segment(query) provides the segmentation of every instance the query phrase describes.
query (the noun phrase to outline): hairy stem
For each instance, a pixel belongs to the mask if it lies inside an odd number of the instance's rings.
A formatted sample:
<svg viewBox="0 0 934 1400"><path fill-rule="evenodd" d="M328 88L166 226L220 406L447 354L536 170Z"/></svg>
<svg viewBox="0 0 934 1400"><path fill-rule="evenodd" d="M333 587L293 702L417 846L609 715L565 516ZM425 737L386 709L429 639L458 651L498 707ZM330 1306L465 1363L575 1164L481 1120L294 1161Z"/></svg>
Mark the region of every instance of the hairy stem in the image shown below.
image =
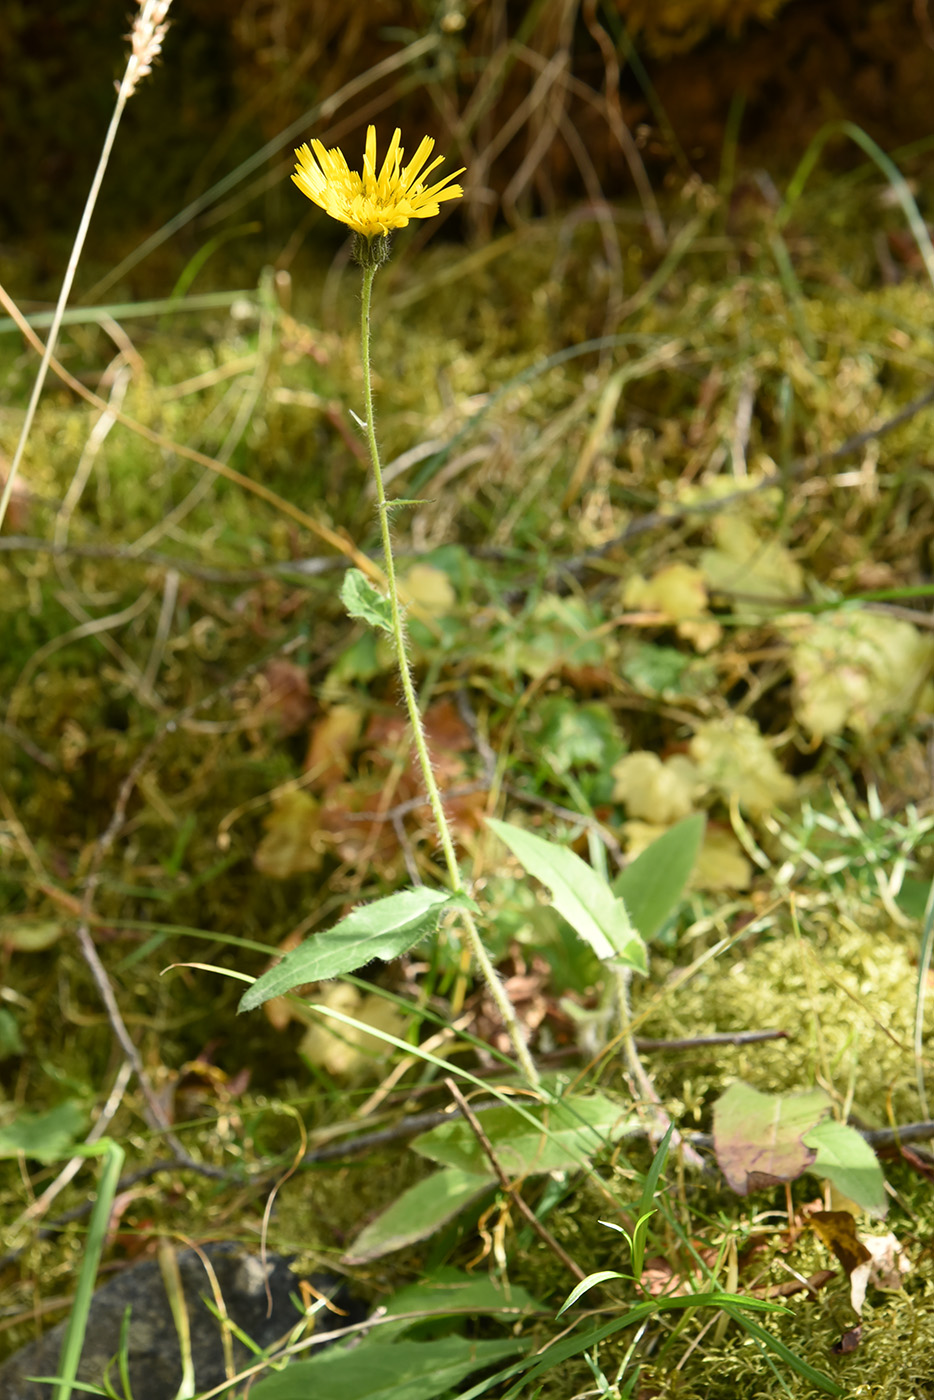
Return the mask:
<svg viewBox="0 0 934 1400"><path fill-rule="evenodd" d="M364 385L365 427L376 486L377 503L395 653L414 743L452 888L458 892L464 889L451 832L433 770L409 661L402 612L399 601L392 547L388 504L385 493L374 423L370 359L370 310L373 284L377 267L364 267L361 315L361 336ZM471 952L493 997L527 1080L534 1085L540 1084L540 1077L532 1059L512 1004L485 948L475 921L469 911L463 911L461 916Z"/></svg>

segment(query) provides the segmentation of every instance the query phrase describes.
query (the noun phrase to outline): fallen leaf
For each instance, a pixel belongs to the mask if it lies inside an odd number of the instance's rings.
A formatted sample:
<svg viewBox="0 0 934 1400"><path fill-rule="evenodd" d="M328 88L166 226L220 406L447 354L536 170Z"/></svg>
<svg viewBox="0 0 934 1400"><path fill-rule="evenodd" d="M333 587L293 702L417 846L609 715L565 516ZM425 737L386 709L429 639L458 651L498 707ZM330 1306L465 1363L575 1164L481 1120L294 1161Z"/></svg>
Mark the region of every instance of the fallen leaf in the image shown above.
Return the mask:
<svg viewBox="0 0 934 1400"><path fill-rule="evenodd" d="M425 613L433 617L447 616L453 609L458 599L449 575L442 570L427 564L414 564L401 578L403 597L416 605Z"/></svg>
<svg viewBox="0 0 934 1400"><path fill-rule="evenodd" d="M685 755L675 754L665 762L657 755L648 751L637 751L626 755L615 763L611 770L614 779L613 800L625 803L629 816L664 828L689 815L694 809L695 800L704 794L705 788L695 763Z"/></svg>
<svg viewBox="0 0 934 1400"><path fill-rule="evenodd" d="M406 1019L391 1002L375 993L362 994L350 984L338 982L320 987L314 997L315 1002L353 1018L361 1026L351 1026L321 1018L307 1030L299 1046L299 1052L310 1064L324 1068L327 1072L344 1081L359 1082L376 1074L394 1048L365 1027L369 1027L403 1038L407 1023Z"/></svg>
<svg viewBox="0 0 934 1400"><path fill-rule="evenodd" d="M699 778L707 787L718 792L728 801L735 798L744 812L756 817L792 803L796 790L794 780L782 770L770 746L753 721L745 716L731 716L698 725L688 749L696 766Z"/></svg>
<svg viewBox="0 0 934 1400"><path fill-rule="evenodd" d="M623 605L629 610L657 611L667 621L674 624L678 635L693 644L702 653L708 651L720 640L722 629L709 613L706 583L701 571L683 562L677 562L660 569L649 581L637 575L628 581L623 591Z"/></svg>
<svg viewBox="0 0 934 1400"><path fill-rule="evenodd" d="M830 1110L830 1097L820 1088L785 1096L762 1093L737 1081L714 1104L714 1144L718 1163L732 1189L743 1197L753 1190L794 1180L813 1164L817 1153L805 1145L803 1138Z"/></svg>
<svg viewBox="0 0 934 1400"><path fill-rule="evenodd" d="M857 1234L855 1218L848 1211L814 1211L808 1219L824 1244L835 1256L849 1277L859 1265L871 1261L872 1256Z"/></svg>
<svg viewBox="0 0 934 1400"><path fill-rule="evenodd" d="M362 726L363 714L358 708L345 704L337 704L328 709L312 727L303 771L308 774L313 788L321 790L342 779L347 772Z"/></svg>
<svg viewBox="0 0 934 1400"><path fill-rule="evenodd" d="M794 613L780 620L780 629L792 644L790 663L794 679L792 701L796 719L817 740L849 728L860 734L871 734L915 712L934 666L934 638L923 636L910 622L852 608L815 618Z"/></svg>
<svg viewBox="0 0 934 1400"><path fill-rule="evenodd" d="M322 851L315 839L320 827L318 802L306 792L293 789L278 796L265 822L266 832L254 854L254 866L261 873L276 879L286 879L294 875L316 870L322 861Z"/></svg>
<svg viewBox="0 0 934 1400"><path fill-rule="evenodd" d="M690 882L690 888L711 892L723 890L747 890L752 882L752 864L742 850L732 831L716 825L708 823Z"/></svg>
<svg viewBox="0 0 934 1400"><path fill-rule="evenodd" d="M709 588L738 595L737 605L744 613L774 612L775 605L801 593L804 585L803 571L788 550L775 539L764 539L748 519L734 512L715 516L712 526L716 547L702 551L699 567Z"/></svg>
<svg viewBox="0 0 934 1400"><path fill-rule="evenodd" d="M912 1265L894 1233L890 1232L884 1235L863 1234L860 1239L872 1258L868 1263L869 1281L874 1287L882 1290L895 1291L902 1287L905 1275L911 1271Z"/></svg>
<svg viewBox="0 0 934 1400"><path fill-rule="evenodd" d="M274 721L281 735L288 736L297 733L307 723L313 708L310 684L305 669L284 658L274 658L266 667L263 673L266 690L260 701L260 709L263 719Z"/></svg>

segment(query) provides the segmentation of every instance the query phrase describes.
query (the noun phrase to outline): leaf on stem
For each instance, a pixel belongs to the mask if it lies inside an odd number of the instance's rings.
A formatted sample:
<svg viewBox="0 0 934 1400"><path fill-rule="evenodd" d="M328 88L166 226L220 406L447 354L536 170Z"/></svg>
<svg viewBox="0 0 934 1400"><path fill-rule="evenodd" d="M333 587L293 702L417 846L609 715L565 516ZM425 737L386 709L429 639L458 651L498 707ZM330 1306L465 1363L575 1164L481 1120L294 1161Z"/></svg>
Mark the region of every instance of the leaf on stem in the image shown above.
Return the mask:
<svg viewBox="0 0 934 1400"><path fill-rule="evenodd" d="M347 569L341 591L341 599L350 617L367 623L388 633L392 633L392 617L390 604L363 572L355 568Z"/></svg>
<svg viewBox="0 0 934 1400"><path fill-rule="evenodd" d="M375 959L389 961L399 956L437 929L442 915L452 909L477 909L467 894L419 887L400 892L357 909L329 930L315 934L289 953L255 982L242 997L238 1008L241 1012L254 1009L273 997L280 996L305 983L327 980L355 970Z"/></svg>
<svg viewBox="0 0 934 1400"><path fill-rule="evenodd" d="M512 852L528 872L548 888L556 909L603 962L626 966L645 973L647 969L645 946L641 937L632 926L625 903L615 895L605 879L567 847L553 843L508 823L488 819L488 826Z"/></svg>

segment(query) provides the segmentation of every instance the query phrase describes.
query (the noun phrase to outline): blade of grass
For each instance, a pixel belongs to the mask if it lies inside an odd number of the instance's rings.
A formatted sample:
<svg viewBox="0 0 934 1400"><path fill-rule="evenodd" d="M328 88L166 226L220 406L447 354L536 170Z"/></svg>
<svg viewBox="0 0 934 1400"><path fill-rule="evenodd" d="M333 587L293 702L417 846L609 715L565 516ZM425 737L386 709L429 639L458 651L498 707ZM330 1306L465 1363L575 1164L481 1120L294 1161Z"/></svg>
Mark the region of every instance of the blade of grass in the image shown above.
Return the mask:
<svg viewBox="0 0 934 1400"><path fill-rule="evenodd" d="M78 1149L80 1155L96 1156L103 1155L105 1159L91 1218L72 1310L64 1337L59 1369L60 1373L53 1395L53 1400L68 1400L73 1390L84 1342L98 1266L106 1239L111 1210L125 1157L124 1149L112 1139L104 1139L98 1143Z"/></svg>

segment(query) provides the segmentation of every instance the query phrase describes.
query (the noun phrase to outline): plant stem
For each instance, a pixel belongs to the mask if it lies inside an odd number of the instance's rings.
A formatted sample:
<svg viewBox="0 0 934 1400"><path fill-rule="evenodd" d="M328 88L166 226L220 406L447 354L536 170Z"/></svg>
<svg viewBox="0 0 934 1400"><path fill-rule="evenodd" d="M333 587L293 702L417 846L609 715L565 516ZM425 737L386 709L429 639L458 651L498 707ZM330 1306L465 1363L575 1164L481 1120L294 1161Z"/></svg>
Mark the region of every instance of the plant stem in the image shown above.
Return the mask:
<svg viewBox="0 0 934 1400"><path fill-rule="evenodd" d="M171 1L140 0L140 11L133 25L133 48L117 93L116 102L68 262L64 279L18 441L0 497L0 527L4 521L49 367L52 360L68 299L80 259L94 210L126 103L143 75L151 71L149 65L159 51L166 27L164 20Z"/></svg>
<svg viewBox="0 0 934 1400"><path fill-rule="evenodd" d="M361 315L361 338L364 387L365 427L376 486L378 513L396 659L416 751L452 887L456 892L464 889L453 840L433 770L423 723L412 678L397 587L389 517L390 507L386 498L375 431L370 360L370 310L373 284L377 267L364 267ZM540 1077L532 1059L512 1004L485 948L473 916L466 910L461 914L472 954L492 995L511 1040L523 1072L530 1084L539 1085Z"/></svg>

